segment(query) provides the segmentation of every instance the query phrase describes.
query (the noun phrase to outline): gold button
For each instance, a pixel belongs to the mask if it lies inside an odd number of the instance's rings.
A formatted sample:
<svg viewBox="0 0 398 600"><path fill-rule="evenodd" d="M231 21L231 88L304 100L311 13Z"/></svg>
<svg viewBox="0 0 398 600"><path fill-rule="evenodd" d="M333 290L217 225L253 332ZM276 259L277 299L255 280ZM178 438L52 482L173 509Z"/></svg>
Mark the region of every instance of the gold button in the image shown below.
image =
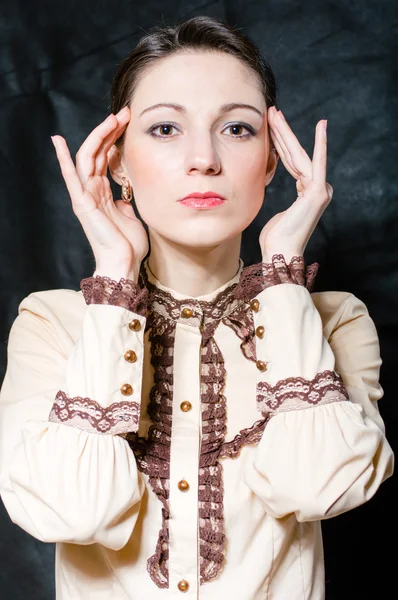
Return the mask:
<svg viewBox="0 0 398 600"><path fill-rule="evenodd" d="M135 352L133 350L129 350L125 352L124 357L126 361L132 363L136 361L137 360L137 356Z"/></svg>
<svg viewBox="0 0 398 600"><path fill-rule="evenodd" d="M129 326L130 330L135 331L139 331L141 327L140 321L137 319L133 319L133 320L129 322Z"/></svg>
<svg viewBox="0 0 398 600"><path fill-rule="evenodd" d="M257 360L256 363L257 368L261 371L265 371L267 370L267 366L266 363L260 360Z"/></svg>
<svg viewBox="0 0 398 600"><path fill-rule="evenodd" d="M187 401L183 401L180 405L181 410L184 412L188 412L192 407L191 403Z"/></svg>
<svg viewBox="0 0 398 600"><path fill-rule="evenodd" d="M133 389L131 385L129 384L123 384L120 389L121 393L126 396L128 396L132 394L133 393Z"/></svg>
<svg viewBox="0 0 398 600"><path fill-rule="evenodd" d="M258 326L256 329L256 333L257 337L262 338L263 338L264 333L265 329L263 326Z"/></svg>
<svg viewBox="0 0 398 600"><path fill-rule="evenodd" d="M189 583L185 580L181 580L178 584L178 589L183 592L187 592L189 588Z"/></svg>
<svg viewBox="0 0 398 600"><path fill-rule="evenodd" d="M178 483L178 487L180 491L184 492L188 491L190 486L189 485L187 481L183 480L182 480Z"/></svg>
<svg viewBox="0 0 398 600"><path fill-rule="evenodd" d="M185 318L190 318L193 314L193 312L191 308L186 307L184 308L183 308L181 312L181 316Z"/></svg>
<svg viewBox="0 0 398 600"><path fill-rule="evenodd" d="M256 299L254 299L250 301L250 305L253 311L257 312L259 308L259 301Z"/></svg>

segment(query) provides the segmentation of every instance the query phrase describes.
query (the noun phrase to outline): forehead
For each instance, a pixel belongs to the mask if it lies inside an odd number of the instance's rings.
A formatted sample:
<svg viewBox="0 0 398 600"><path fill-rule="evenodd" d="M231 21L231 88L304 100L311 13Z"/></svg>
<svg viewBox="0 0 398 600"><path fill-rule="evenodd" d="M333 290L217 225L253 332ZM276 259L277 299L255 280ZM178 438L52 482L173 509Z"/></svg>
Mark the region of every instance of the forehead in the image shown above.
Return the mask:
<svg viewBox="0 0 398 600"><path fill-rule="evenodd" d="M172 101L194 106L198 101L235 102L256 102L261 106L265 105L260 83L257 74L238 58L219 52L181 52L159 59L150 65L141 75L133 97L133 102L137 110L141 110L150 103Z"/></svg>

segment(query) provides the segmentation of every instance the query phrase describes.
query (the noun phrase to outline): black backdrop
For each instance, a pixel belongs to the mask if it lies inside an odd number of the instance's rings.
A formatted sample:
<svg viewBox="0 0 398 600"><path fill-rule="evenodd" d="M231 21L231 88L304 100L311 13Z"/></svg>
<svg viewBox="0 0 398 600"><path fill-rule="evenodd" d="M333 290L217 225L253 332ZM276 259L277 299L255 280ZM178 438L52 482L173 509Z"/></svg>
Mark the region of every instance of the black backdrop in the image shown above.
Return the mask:
<svg viewBox="0 0 398 600"><path fill-rule="evenodd" d="M179 1L77 0L20 0L16 4L0 0L0 109L1 379L5 371L7 336L21 299L33 291L57 288L79 289L79 280L93 273L92 253L71 207L49 135L58 133L66 137L73 156L88 134L108 113L110 84L116 66L152 25L201 14L211 15L243 28L261 48L275 72L279 88L279 104L306 151L312 155L315 125L319 119L328 118L328 180L334 188L334 196L311 239L306 252L306 261L321 263L314 291L346 289L365 302L379 332L382 356L381 381L385 394L379 405L391 444L397 449L396 363L398 304L397 101L397 54L394 39L397 22L396 2L390 1L241 0L197 2ZM384 483L368 504L323 524L326 564L327 600L380 599L395 597L397 484L395 476ZM8 600L54 598L54 545L40 543L12 523L0 502L0 598ZM246 264L259 261L258 234L265 221L294 202L295 182L280 163L260 215L245 233L242 256Z"/></svg>

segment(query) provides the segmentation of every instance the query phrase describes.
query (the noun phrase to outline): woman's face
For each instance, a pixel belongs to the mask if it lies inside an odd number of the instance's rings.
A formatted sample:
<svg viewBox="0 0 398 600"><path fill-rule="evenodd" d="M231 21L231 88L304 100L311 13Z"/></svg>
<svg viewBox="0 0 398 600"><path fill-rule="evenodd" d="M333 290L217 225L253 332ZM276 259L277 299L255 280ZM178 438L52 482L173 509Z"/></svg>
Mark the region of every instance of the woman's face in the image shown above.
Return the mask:
<svg viewBox="0 0 398 600"><path fill-rule="evenodd" d="M193 247L215 246L240 234L253 220L259 211L264 198L264 187L272 178L276 160L272 152L267 172L270 143L268 125L264 123L265 101L256 77L240 60L223 53L196 52L176 54L156 62L144 73L135 91L130 105L131 118L126 131L120 167L131 182L137 207L142 218L151 230L176 244ZM183 205L178 201L191 193L212 191L225 197L227 201L217 207L204 210ZM245 104L254 108L227 106ZM161 105L166 104L178 104L178 108Z"/></svg>

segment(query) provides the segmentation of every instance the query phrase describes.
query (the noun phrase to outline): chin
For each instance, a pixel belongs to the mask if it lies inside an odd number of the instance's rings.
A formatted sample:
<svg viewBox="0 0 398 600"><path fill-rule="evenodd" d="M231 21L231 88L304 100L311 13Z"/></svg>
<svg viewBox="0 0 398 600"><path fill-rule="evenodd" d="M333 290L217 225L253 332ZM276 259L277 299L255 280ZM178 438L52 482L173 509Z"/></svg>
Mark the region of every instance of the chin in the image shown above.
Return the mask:
<svg viewBox="0 0 398 600"><path fill-rule="evenodd" d="M178 225L174 222L169 229L160 228L153 225L150 226L157 234L175 244L186 247L197 248L209 248L218 246L235 237L241 234L246 225L242 223L229 226L218 219L212 222L204 223L189 223L185 222Z"/></svg>

